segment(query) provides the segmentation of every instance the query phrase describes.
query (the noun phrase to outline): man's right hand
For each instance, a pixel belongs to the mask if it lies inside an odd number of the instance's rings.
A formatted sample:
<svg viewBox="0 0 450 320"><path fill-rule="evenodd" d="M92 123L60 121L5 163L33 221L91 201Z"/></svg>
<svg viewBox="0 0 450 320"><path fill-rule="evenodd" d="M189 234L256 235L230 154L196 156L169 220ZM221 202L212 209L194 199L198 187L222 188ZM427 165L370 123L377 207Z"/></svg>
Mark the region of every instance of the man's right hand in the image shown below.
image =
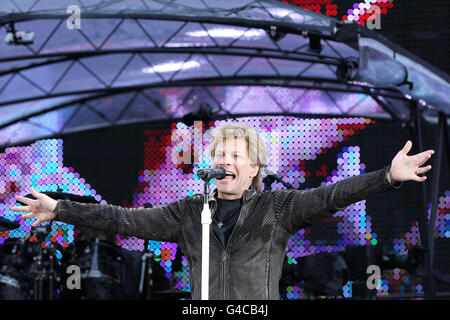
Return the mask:
<svg viewBox="0 0 450 320"><path fill-rule="evenodd" d="M25 214L21 215L21 219L25 219L38 218L32 225L32 227L36 227L42 222L50 221L56 218L56 208L58 201L53 199L46 195L38 192L31 186L31 194L37 199L35 200L26 197L18 196L15 197L17 201L27 204L27 206L17 206L12 208L13 211L20 212L30 212L29 214Z"/></svg>

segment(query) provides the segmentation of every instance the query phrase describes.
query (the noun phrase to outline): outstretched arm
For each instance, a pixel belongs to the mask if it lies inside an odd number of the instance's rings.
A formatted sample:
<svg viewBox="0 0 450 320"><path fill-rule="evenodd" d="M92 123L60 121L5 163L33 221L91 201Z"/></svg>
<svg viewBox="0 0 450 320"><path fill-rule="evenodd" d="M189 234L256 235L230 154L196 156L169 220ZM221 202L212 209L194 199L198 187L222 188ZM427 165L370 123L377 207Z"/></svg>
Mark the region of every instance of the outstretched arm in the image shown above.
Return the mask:
<svg viewBox="0 0 450 320"><path fill-rule="evenodd" d="M294 233L301 229L309 226L339 211L343 210L348 206L352 204L366 199L372 195L382 192L398 188L401 182L412 180L420 182L425 181L426 177L421 177L417 174L422 174L431 169L431 166L421 167L431 156L435 151L429 150L409 157L407 154L411 148L411 143L409 140L397 154L392 161L391 165L376 171L348 178L329 185L319 187L309 191L299 190L277 190L273 191L275 203L274 203L278 216L280 222L288 232Z"/></svg>
<svg viewBox="0 0 450 320"><path fill-rule="evenodd" d="M35 200L26 197L16 196L17 200L26 204L28 206L14 207L11 210L19 212L30 212L22 215L22 219L29 219L34 218L38 219L32 225L34 228L42 222L56 220L82 227L87 227L119 234L160 241L176 242L180 231L184 215L183 214L184 199L171 203L164 207L146 208L127 208L106 204L89 204L66 200L55 200L46 195L31 188L31 193L37 199Z"/></svg>

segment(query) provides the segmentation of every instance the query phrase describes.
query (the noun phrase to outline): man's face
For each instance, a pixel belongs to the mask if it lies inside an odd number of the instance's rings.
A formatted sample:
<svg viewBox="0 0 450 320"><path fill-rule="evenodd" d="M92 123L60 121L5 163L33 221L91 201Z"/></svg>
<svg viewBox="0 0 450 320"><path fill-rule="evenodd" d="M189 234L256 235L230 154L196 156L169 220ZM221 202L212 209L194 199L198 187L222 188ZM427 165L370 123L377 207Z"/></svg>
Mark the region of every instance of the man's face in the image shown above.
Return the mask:
<svg viewBox="0 0 450 320"><path fill-rule="evenodd" d="M224 199L237 199L242 197L243 192L249 188L254 177L257 175L259 166L251 163L248 150L247 143L244 139L230 138L232 139L224 139L223 142L218 144L215 150L215 154L213 160L213 167L223 166L228 174L224 179L220 180L214 179L218 189L218 197Z"/></svg>

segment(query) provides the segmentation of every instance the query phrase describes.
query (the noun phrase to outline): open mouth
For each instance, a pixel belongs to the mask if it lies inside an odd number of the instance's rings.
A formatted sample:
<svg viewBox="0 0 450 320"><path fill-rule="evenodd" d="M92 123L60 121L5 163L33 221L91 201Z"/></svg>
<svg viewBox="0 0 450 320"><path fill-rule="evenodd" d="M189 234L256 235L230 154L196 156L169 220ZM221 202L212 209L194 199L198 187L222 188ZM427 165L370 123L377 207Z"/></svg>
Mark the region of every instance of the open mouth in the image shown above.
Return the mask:
<svg viewBox="0 0 450 320"><path fill-rule="evenodd" d="M236 178L236 175L231 172L227 171L226 174L225 178L223 179L228 180L232 180Z"/></svg>

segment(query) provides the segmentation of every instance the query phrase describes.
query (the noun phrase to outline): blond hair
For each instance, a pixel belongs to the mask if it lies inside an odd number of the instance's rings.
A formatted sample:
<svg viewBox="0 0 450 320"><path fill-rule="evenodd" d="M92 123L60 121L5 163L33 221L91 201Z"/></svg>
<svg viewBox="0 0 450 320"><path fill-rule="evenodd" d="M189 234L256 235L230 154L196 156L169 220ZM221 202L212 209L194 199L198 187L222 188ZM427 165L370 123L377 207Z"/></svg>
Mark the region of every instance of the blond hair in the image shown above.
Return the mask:
<svg viewBox="0 0 450 320"><path fill-rule="evenodd" d="M251 187L259 191L262 189L262 170L266 165L267 158L266 153L266 146L264 141L258 134L255 129L243 124L227 124L215 128L211 136L211 141L209 147L209 151L212 158L215 156L215 151L219 143L226 139L245 139L251 164L255 164L259 167L258 174L252 179Z"/></svg>

